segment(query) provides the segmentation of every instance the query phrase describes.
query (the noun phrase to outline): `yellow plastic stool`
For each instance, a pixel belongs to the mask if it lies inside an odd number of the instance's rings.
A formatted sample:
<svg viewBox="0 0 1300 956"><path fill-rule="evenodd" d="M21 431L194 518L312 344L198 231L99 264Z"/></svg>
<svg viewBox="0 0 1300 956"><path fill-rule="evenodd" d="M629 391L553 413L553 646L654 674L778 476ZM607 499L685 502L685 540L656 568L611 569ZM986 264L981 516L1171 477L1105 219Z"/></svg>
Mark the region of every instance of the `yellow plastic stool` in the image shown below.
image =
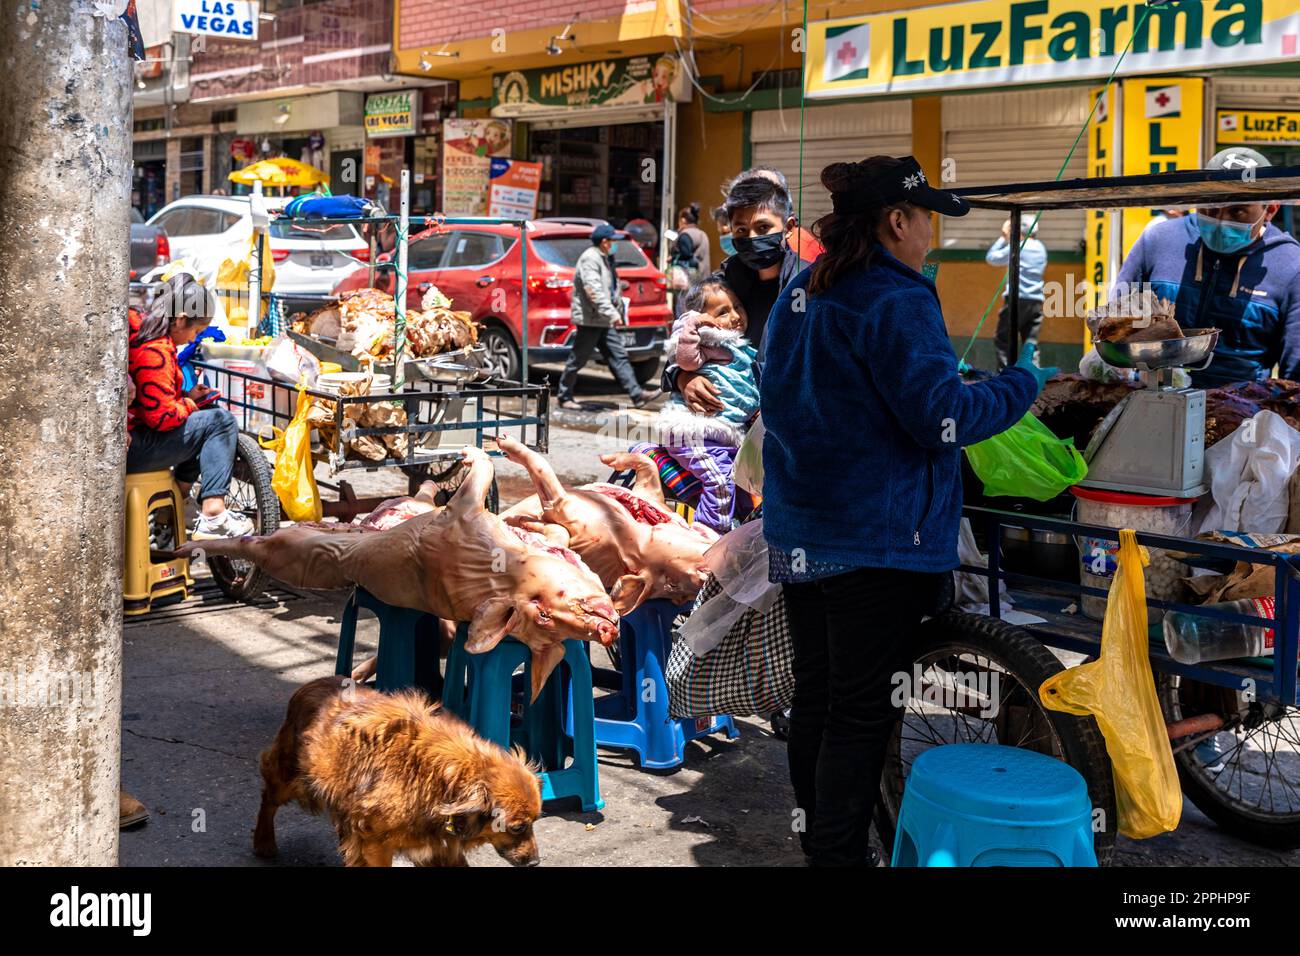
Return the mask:
<svg viewBox="0 0 1300 956"><path fill-rule="evenodd" d="M155 599L179 593L186 599L194 581L190 576L188 559L171 557L169 551L152 551L149 531L150 517L154 516L156 532L170 527L174 529L174 548L186 542L182 496L170 470L131 473L126 475L125 529L125 555L123 577L124 614L128 616L147 614Z"/></svg>

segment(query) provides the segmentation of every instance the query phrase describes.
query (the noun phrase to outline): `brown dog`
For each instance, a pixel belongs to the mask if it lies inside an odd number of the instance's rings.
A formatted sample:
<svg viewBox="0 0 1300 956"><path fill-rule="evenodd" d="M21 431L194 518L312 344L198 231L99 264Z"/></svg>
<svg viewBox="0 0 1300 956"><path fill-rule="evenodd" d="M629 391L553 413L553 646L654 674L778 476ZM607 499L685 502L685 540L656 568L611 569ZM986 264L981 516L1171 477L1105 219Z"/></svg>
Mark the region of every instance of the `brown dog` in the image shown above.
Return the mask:
<svg viewBox="0 0 1300 956"><path fill-rule="evenodd" d="M335 676L310 681L295 692L274 743L261 755L262 799L253 841L255 854L266 858L277 854L273 820L279 807L293 799L312 813L329 812L338 830L340 851L347 866L389 866L398 852L420 866L465 866L468 850L488 843L513 866L531 866L540 862L532 828L541 811L540 782L518 748L509 752L477 736L470 727L414 691L388 696Z"/></svg>

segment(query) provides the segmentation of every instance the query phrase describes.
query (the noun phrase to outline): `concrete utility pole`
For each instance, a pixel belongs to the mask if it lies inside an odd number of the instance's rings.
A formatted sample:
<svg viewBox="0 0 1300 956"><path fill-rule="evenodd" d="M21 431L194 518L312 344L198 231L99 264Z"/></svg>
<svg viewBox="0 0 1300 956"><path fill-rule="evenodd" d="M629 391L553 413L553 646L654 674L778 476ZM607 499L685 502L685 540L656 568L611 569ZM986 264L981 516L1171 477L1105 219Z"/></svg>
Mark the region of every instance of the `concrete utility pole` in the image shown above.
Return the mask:
<svg viewBox="0 0 1300 956"><path fill-rule="evenodd" d="M126 324L132 107L126 24L98 13L92 0L0 0L0 267L0 865L116 865L118 848L122 613L121 590Z"/></svg>

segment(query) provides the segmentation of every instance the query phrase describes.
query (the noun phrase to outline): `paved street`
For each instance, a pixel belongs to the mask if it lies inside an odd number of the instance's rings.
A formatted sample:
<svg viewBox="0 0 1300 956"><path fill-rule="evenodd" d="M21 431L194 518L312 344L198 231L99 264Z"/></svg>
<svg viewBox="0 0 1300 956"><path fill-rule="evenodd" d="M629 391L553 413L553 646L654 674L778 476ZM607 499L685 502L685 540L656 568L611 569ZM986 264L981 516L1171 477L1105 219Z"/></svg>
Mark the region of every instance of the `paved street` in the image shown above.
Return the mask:
<svg viewBox="0 0 1300 956"><path fill-rule="evenodd" d="M207 585L189 602L128 623L125 636L122 781L152 810L148 825L122 835L121 858L123 865L263 865L250 851L250 835L259 800L258 754L274 737L293 689L312 678L331 673L344 595L295 593L277 587L258 606L232 605ZM674 772L642 772L625 753L600 751L600 779L606 806L602 813L583 814L572 805L556 804L537 825L544 865L803 865L790 825L793 796L787 779L784 744L770 734L766 721L742 720L738 741L719 739L690 744L686 764ZM1142 842L1119 840L1117 865L1197 866L1234 864L1296 865L1300 852L1272 853L1226 836L1188 803L1178 832ZM338 865L331 826L295 807L285 807L279 817L280 859L274 865ZM606 477L596 454L621 447L615 437L556 426L552 431L550 458L567 484ZM405 481L398 475L379 472L355 477L361 494L401 493ZM516 467L498 462L503 505L527 494L529 484ZM373 650L377 627L367 615L359 626L357 659ZM474 863L504 865L491 851L482 851Z"/></svg>

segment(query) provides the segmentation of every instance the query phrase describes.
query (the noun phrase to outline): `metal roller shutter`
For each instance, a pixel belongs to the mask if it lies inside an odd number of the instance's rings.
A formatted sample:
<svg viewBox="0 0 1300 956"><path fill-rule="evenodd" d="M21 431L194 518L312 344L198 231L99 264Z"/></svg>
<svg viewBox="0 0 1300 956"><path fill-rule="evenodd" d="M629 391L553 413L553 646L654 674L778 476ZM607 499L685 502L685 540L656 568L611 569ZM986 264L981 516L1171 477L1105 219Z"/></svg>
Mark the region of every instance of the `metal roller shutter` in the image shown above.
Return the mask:
<svg viewBox="0 0 1300 956"><path fill-rule="evenodd" d="M911 152L910 101L889 101L867 107L849 104L807 108L804 118L802 205L800 210L799 173L799 141L800 115L797 109L757 111L753 114L751 128L752 160L755 165L769 165L781 170L790 184L794 203L803 223L810 224L831 209L829 194L820 184L820 170L831 163L857 161L872 155L906 155Z"/></svg>
<svg viewBox="0 0 1300 956"><path fill-rule="evenodd" d="M1285 109L1294 110L1300 107L1300 86L1295 78L1253 78L1216 78L1212 81L1216 108L1237 109L1257 109L1266 110Z"/></svg>
<svg viewBox="0 0 1300 956"><path fill-rule="evenodd" d="M1054 180L1077 138L1091 106L1087 87L945 97L943 102L944 158L952 161L956 182L944 182L943 186L960 187ZM965 218L942 218L940 243L943 248L986 249L996 238L1006 217L1001 211L973 209ZM1039 237L1051 251L1079 251L1082 240L1086 212L1079 210L1045 212L1039 222ZM1063 178L1086 176L1087 142L1080 138Z"/></svg>

